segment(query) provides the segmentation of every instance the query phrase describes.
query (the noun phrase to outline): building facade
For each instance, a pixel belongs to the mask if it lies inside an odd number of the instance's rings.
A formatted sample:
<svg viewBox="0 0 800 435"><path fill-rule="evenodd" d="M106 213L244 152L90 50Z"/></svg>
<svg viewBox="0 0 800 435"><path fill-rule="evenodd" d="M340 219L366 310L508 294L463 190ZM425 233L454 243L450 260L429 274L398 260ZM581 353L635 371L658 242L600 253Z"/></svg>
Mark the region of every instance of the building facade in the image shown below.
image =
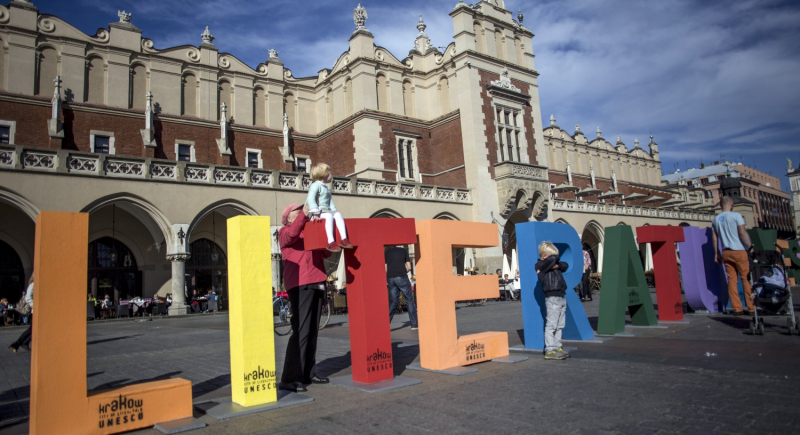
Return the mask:
<svg viewBox="0 0 800 435"><path fill-rule="evenodd" d="M791 160L787 159L788 163L787 176L789 179L789 184L792 197L791 201L793 209L792 210L794 230L796 234L800 234L800 167L796 168L793 167Z"/></svg>
<svg viewBox="0 0 800 435"><path fill-rule="evenodd" d="M683 172L678 171L664 175L662 179L666 185L685 185L690 188L701 188L711 204L718 204L722 193L721 181L730 177L737 178L741 184L741 197L753 203L752 211L753 217L752 222L748 221L748 226L777 230L780 238L786 238L795 237L796 229L793 223L790 194L782 191L779 178L747 166L740 162L714 162L714 164L698 168L691 168Z"/></svg>
<svg viewBox="0 0 800 435"><path fill-rule="evenodd" d="M310 180L306 172L314 162L328 162L335 176L331 186L341 210L347 218L385 217L434 218L498 223L500 247L453 253L456 269L494 270L515 249L514 224L534 220L560 220L595 238L597 258L602 259L602 227L619 224L708 225L709 215L687 207L681 190L659 188L660 163L654 141L650 153L605 142L567 135L555 126L542 126L531 33L499 0L468 6L460 1L450 13L455 39L442 51L432 45L421 15L409 55L401 58L374 44L363 7L354 9L355 30L349 37L349 49L313 77L295 77L273 49L253 68L229 53L219 53L210 28L198 33L198 44L166 48L143 36L128 13L120 11L117 21L89 36L57 17L41 13L30 1L16 0L0 7L0 137L0 250L9 265L2 275L10 300L32 268L35 215L43 209L90 213L90 252L89 291L118 298L170 293L179 300L183 290L224 291L227 284L225 219L241 214L270 216L276 231L281 209L290 202L303 203ZM658 204L647 200L656 194L684 200ZM273 270L280 270L278 248L273 245ZM549 186L570 185L562 194ZM590 185L603 193L579 192Z"/></svg>

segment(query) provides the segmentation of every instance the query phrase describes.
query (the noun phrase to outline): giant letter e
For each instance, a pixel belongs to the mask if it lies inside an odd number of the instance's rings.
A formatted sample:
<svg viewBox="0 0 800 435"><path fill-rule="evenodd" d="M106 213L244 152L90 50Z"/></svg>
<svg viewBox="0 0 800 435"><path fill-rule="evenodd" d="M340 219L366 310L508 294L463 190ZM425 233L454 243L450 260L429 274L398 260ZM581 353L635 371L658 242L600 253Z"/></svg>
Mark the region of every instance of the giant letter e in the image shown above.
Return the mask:
<svg viewBox="0 0 800 435"><path fill-rule="evenodd" d="M508 334L504 332L486 332L458 337L455 308L455 301L500 297L496 276L454 276L452 270L452 247L480 248L498 246L498 235L494 224L440 220L434 219L417 222L416 227L419 248L416 252L417 272L417 294L419 317L420 364L424 369L439 370L481 362L508 355Z"/></svg>

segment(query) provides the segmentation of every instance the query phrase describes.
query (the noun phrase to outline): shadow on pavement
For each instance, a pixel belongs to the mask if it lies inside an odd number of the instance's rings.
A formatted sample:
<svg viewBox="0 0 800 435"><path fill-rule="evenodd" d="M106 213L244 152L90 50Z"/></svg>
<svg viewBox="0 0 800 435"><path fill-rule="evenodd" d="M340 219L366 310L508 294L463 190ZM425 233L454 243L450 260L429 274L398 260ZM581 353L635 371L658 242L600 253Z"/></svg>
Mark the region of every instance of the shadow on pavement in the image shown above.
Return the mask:
<svg viewBox="0 0 800 435"><path fill-rule="evenodd" d="M102 343L116 341L146 335L144 334L134 334L136 335L125 336L112 338L96 340L88 342L87 341L87 345L99 344Z"/></svg>
<svg viewBox="0 0 800 435"><path fill-rule="evenodd" d="M395 376L401 375L405 370L406 365L412 363L419 355L419 346L415 344L400 348L399 345L404 342L392 342L393 367ZM329 358L317 363L317 374L320 376L331 376L341 371L351 367L351 353L349 350L346 354L339 356Z"/></svg>

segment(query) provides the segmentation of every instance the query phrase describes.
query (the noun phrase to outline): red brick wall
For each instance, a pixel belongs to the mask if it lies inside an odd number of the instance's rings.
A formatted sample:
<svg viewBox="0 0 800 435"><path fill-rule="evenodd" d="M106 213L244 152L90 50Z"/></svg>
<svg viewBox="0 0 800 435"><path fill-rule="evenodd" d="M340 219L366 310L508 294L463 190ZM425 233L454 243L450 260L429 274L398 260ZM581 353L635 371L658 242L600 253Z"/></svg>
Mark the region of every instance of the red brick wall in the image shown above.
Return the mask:
<svg viewBox="0 0 800 435"><path fill-rule="evenodd" d="M50 139L48 134L47 125L47 121L50 116L50 108L48 107L2 101L0 104L0 119L12 121L16 121L15 144L20 145L42 147L47 147Z"/></svg>
<svg viewBox="0 0 800 435"><path fill-rule="evenodd" d="M421 137L417 138L418 164L421 173L434 174L464 164L460 117L432 129L424 128L417 128L388 121L379 121L381 128L381 139L382 161L386 169L398 170L397 147L397 139L393 129L397 129L416 133ZM423 177L423 182L440 185L466 188L466 178L464 169L460 169L434 177ZM383 178L394 182L395 178L392 173L384 173Z"/></svg>
<svg viewBox="0 0 800 435"><path fill-rule="evenodd" d="M318 161L327 163L331 168L333 174L337 176L343 176L351 174L355 172L355 140L353 130L353 124L321 140L316 146L316 152L307 154L317 157L312 157L312 162Z"/></svg>

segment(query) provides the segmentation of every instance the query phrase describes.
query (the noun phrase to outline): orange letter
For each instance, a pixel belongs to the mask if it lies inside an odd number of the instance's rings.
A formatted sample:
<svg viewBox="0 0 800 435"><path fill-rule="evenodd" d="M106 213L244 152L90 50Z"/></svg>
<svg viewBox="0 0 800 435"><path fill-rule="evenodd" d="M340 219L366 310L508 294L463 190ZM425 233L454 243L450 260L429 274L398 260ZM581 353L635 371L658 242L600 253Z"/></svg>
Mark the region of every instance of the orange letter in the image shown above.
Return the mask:
<svg viewBox="0 0 800 435"><path fill-rule="evenodd" d="M458 337L455 309L455 301L500 297L496 276L454 276L452 272L452 247L467 247L478 248L498 246L497 228L492 224L441 220L435 219L417 222L418 248L415 253L417 266L417 294L419 318L419 331L421 366L426 369L439 370L485 361L508 355L508 334L504 332L487 332Z"/></svg>

